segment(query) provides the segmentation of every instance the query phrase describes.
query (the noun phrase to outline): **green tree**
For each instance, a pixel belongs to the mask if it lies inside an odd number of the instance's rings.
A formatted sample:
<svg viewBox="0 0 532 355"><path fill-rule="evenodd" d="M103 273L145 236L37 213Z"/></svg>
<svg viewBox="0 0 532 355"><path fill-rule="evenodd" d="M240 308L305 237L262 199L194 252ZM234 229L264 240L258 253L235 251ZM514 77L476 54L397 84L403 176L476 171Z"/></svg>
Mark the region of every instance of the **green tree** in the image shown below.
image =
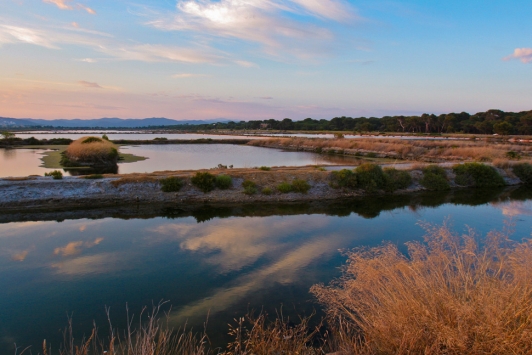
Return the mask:
<svg viewBox="0 0 532 355"><path fill-rule="evenodd" d="M508 135L512 133L513 129L513 125L508 122L504 121L502 121L494 124L493 127L494 132L501 135Z"/></svg>
<svg viewBox="0 0 532 355"><path fill-rule="evenodd" d="M2 131L0 133L2 136L4 140L4 141L8 142L13 138L15 137L15 134L11 132L7 131Z"/></svg>

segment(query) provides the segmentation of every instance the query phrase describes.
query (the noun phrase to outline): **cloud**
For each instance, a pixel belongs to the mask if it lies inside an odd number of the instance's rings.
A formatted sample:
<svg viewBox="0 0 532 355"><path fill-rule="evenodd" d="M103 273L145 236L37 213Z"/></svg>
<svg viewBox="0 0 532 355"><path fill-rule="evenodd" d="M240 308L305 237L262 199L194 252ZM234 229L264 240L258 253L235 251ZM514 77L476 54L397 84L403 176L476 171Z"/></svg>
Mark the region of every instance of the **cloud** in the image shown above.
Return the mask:
<svg viewBox="0 0 532 355"><path fill-rule="evenodd" d="M83 249L91 248L101 243L105 238L98 238L91 242L85 242L81 241L71 242L66 245L67 246L55 248L54 253L55 255L68 256L76 255L81 253Z"/></svg>
<svg viewBox="0 0 532 355"><path fill-rule="evenodd" d="M259 99L268 100L273 100L273 97L269 96L265 96L263 97L258 97Z"/></svg>
<svg viewBox="0 0 532 355"><path fill-rule="evenodd" d="M26 250L19 253L17 253L12 256L12 260L21 262L25 260L29 252L30 251Z"/></svg>
<svg viewBox="0 0 532 355"><path fill-rule="evenodd" d="M52 40L43 33L43 32L23 27L8 25L0 25L0 44L15 43L23 43L32 44L44 47L50 48L57 49Z"/></svg>
<svg viewBox="0 0 532 355"><path fill-rule="evenodd" d="M509 60L516 59L517 59L521 61L523 63L528 63L532 62L532 48L516 48L513 54L502 59L507 61Z"/></svg>
<svg viewBox="0 0 532 355"><path fill-rule="evenodd" d="M70 0L43 0L44 3L48 3L56 5L59 8L63 10L71 10L73 9L72 6L65 4Z"/></svg>
<svg viewBox="0 0 532 355"><path fill-rule="evenodd" d="M72 1L68 0L43 0L44 3L47 3L56 5L59 9L64 10L72 10L75 8L67 3L69 3ZM94 10L82 4L78 3L74 6L78 9L83 10L90 14L95 15L96 13Z"/></svg>
<svg viewBox="0 0 532 355"><path fill-rule="evenodd" d="M234 62L240 66L250 68L250 67L254 67L259 68L259 66L257 64L247 61L238 60Z"/></svg>
<svg viewBox="0 0 532 355"><path fill-rule="evenodd" d="M315 23L329 21L345 24L355 23L360 19L353 8L347 1L339 0L222 0L218 1L198 0L178 0L175 14L148 22L151 25L162 30L173 31L189 31L197 35L203 35L207 37L225 38L241 40L262 45L266 53L277 56L287 52L299 57L314 56L323 52L323 48L334 37L331 31Z"/></svg>
<svg viewBox="0 0 532 355"><path fill-rule="evenodd" d="M205 77L207 75L202 74L184 73L179 73L181 74L177 74L170 76L173 78L179 79L182 78L201 77Z"/></svg>
<svg viewBox="0 0 532 355"><path fill-rule="evenodd" d="M90 88L95 88L102 89L103 87L96 83L92 82L82 81L78 81L78 85L79 84L85 87Z"/></svg>

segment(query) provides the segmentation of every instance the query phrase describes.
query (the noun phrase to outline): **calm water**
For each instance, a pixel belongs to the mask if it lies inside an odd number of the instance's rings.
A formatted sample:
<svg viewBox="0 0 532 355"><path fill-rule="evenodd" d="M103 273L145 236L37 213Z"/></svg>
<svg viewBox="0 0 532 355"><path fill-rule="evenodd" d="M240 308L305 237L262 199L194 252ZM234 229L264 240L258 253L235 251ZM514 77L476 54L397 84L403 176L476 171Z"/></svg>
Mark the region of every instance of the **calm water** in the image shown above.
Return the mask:
<svg viewBox="0 0 532 355"><path fill-rule="evenodd" d="M90 135L100 136L106 134L110 140L118 140L122 139L129 140L152 140L155 138L161 138L187 140L204 139L260 139L260 137L256 137L237 135L226 135L179 133L139 133L134 131L125 133L123 132L116 132L94 131L78 132L63 133L44 133L40 132L24 133L16 133L16 137L21 138L27 138L34 137L37 139L66 138L75 140L76 139Z"/></svg>
<svg viewBox="0 0 532 355"><path fill-rule="evenodd" d="M147 160L131 163L118 163L118 173L140 173L157 171L214 168L219 164L232 165L237 168L268 166L296 166L330 164L348 165L357 163L357 158L315 154L317 153L290 151L242 145L216 144L185 144L183 145L154 145L124 146L119 149L123 152L149 158ZM38 175L42 175L46 172L54 170L40 167L43 163L40 159L45 150L39 149L6 149L0 148L0 177ZM71 174L76 174L80 170L73 170Z"/></svg>
<svg viewBox="0 0 532 355"><path fill-rule="evenodd" d="M365 245L376 245L385 240L401 245L408 241L421 239L423 231L416 223L420 221L439 223L450 216L456 231L463 232L467 224L481 232L502 227L505 220L513 219L516 239L530 236L532 223L532 191L523 189L464 192L452 194L434 194L360 199L342 203L202 208L198 210L166 209L160 206L54 213L0 215L0 353L13 353L12 344L33 344L35 354L44 338L57 345L61 338L60 331L66 324L67 314L72 314L77 337L90 331L93 319L105 330L104 306L109 306L116 327L125 327L125 303L135 315L144 306L160 300L169 300L173 307L170 315L171 323L176 326L185 322L200 330L209 313L208 333L215 344L221 344L227 331L227 323L253 309L273 310L282 306L285 314L310 313L315 306L308 291L313 284L328 281L339 275L338 268L345 260L338 250Z"/></svg>

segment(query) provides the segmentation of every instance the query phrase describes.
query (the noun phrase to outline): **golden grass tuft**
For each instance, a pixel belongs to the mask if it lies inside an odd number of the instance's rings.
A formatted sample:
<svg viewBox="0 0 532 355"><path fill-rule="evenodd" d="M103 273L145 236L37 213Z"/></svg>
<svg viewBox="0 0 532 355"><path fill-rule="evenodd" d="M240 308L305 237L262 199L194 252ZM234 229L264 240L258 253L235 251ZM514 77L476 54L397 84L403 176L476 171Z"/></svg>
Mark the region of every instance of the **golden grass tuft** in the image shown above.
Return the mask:
<svg viewBox="0 0 532 355"><path fill-rule="evenodd" d="M118 158L118 149L112 142L95 137L82 137L69 145L65 151L65 154L68 159L75 162L86 163L116 163Z"/></svg>
<svg viewBox="0 0 532 355"><path fill-rule="evenodd" d="M490 232L481 242L473 232L460 236L453 234L445 224L441 227L425 226L427 230L426 243L408 243L408 257L401 254L396 246L391 244L369 249L359 249L349 253L343 277L327 287L319 285L313 287L312 292L325 307L330 321L336 331L338 351L351 354L472 354L532 354L532 240L526 240L521 243L509 241L507 232Z"/></svg>

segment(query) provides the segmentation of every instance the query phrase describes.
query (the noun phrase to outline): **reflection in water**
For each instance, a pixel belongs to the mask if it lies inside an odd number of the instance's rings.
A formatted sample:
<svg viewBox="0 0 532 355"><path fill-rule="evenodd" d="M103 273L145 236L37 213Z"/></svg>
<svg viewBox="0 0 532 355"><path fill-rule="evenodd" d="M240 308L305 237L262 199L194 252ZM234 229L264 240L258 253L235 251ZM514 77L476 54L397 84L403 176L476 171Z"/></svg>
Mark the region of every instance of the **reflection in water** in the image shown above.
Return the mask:
<svg viewBox="0 0 532 355"><path fill-rule="evenodd" d="M134 207L103 210L67 211L60 213L13 214L0 216L0 284L4 286L0 290L0 353L9 353L12 342L37 345L45 338L56 345L62 335L54 331L66 325L65 313L74 312L74 320L80 336L91 328L93 319L101 326L105 323L104 306L110 306L115 327L125 327L125 303L136 313L144 305L163 299L172 302L171 324L177 326L185 322L199 329L210 312L208 331L213 342L222 342L228 322L252 309L265 308L268 312L284 303L287 314L295 307L297 311L311 312L313 307L308 290L314 283L327 282L338 275L338 268L345 259L337 250L379 244L385 239L401 246L408 241L421 239L423 232L416 224L419 220L440 223L450 215L457 229L461 230L466 224L482 232L501 227L508 215L514 216L517 239L529 236L532 219L531 189L501 189L482 192L465 190L447 194L425 194L354 199L343 202L221 207L196 210L192 208ZM15 222L32 219L36 222Z"/></svg>
<svg viewBox="0 0 532 355"><path fill-rule="evenodd" d="M17 149L2 148L4 149L0 149L3 153L3 159L7 161L7 160L11 160L16 159L17 155Z"/></svg>
<svg viewBox="0 0 532 355"><path fill-rule="evenodd" d="M12 149L0 148L0 177L16 177L34 175L44 175L44 173L55 169L46 169L39 166L43 163L40 159L46 150L42 149Z"/></svg>

